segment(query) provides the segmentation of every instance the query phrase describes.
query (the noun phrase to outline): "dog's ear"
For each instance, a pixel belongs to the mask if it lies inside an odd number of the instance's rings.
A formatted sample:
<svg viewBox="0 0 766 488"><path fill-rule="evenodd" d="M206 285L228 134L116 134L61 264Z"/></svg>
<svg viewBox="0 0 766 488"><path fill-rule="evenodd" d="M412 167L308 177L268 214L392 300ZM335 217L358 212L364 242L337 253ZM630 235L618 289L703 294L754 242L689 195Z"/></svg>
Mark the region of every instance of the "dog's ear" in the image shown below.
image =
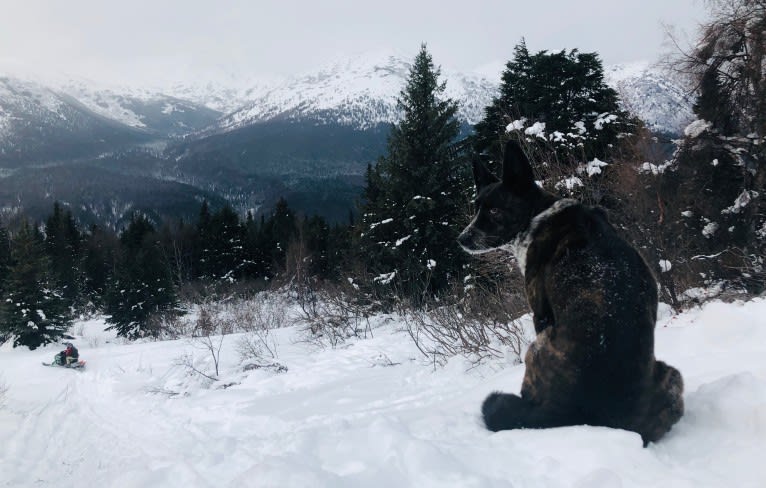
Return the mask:
<svg viewBox="0 0 766 488"><path fill-rule="evenodd" d="M474 179L477 190L482 188L490 184L494 183L499 182L499 178L490 172L482 162L476 157L473 161L473 171Z"/></svg>
<svg viewBox="0 0 766 488"><path fill-rule="evenodd" d="M503 165L503 184L510 188L515 193L520 194L524 194L536 186L532 169L530 162L521 148L515 141L509 140L506 145L505 149Z"/></svg>

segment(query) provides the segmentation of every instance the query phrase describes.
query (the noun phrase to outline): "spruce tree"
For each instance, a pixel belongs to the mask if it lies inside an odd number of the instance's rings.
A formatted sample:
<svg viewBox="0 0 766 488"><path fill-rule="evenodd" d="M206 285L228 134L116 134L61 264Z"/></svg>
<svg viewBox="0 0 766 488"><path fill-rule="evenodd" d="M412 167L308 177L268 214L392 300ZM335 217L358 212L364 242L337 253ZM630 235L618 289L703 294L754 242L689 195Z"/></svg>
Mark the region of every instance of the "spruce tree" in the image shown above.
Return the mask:
<svg viewBox="0 0 766 488"><path fill-rule="evenodd" d="M485 110L485 118L475 126L474 146L478 153L486 153L491 161L500 161L502 148L508 137L516 138L530 153L542 155L541 160L557 159L559 163L570 167L591 161L595 158L605 161L623 134L635 132L638 121L619 107L617 93L604 82L602 64L597 53L582 53L576 50L554 52L542 51L531 55L523 39L515 48L513 59L507 63L502 76L499 94Z"/></svg>
<svg viewBox="0 0 766 488"><path fill-rule="evenodd" d="M456 238L464 222L463 216L466 206L465 190L469 187L466 165L455 157L453 146L459 133L459 124L455 117L458 107L457 103L443 96L447 84L439 80L440 72L423 44L412 65L407 82L398 99L398 106L403 115L401 122L393 127L388 142L388 153L379 162L377 168L368 168L365 194L360 227L361 255L376 283L392 286L405 296L417 300L436 294L445 289L450 279L458 274L465 260L464 253L457 247Z"/></svg>
<svg viewBox="0 0 766 488"><path fill-rule="evenodd" d="M81 236L70 210L63 210L59 202L55 202L52 215L46 220L45 229L45 250L50 260L52 270L59 287L70 306L74 306L79 297L82 278L79 266L79 257L81 245Z"/></svg>
<svg viewBox="0 0 766 488"><path fill-rule="evenodd" d="M119 253L120 242L114 232L100 227L94 224L84 236L81 252L80 266L82 274L81 292L92 305L100 308L103 304L109 281L113 275Z"/></svg>
<svg viewBox="0 0 766 488"><path fill-rule="evenodd" d="M157 335L161 332L155 319L162 314L174 312L177 301L169 264L159 241L159 237L151 223L143 216L133 216L129 225L120 237L121 249L117 267L109 283L106 301L106 312L111 316L106 320L110 325L109 329L115 329L119 335L131 339Z"/></svg>
<svg viewBox="0 0 766 488"><path fill-rule="evenodd" d="M244 230L235 211L227 205L214 214L209 221L207 243L202 255L204 260L207 271L206 275L214 279L224 279L229 281L242 276L245 257L245 237Z"/></svg>
<svg viewBox="0 0 766 488"><path fill-rule="evenodd" d="M0 295L1 297L4 287L5 281L7 277L11 263L11 247L10 238L7 229L0 224Z"/></svg>
<svg viewBox="0 0 766 488"><path fill-rule="evenodd" d="M263 251L263 265L267 277L273 277L280 271L285 269L287 248L297 233L296 216L284 198L280 198L268 219L264 219L260 227L259 237L257 247Z"/></svg>
<svg viewBox="0 0 766 488"><path fill-rule="evenodd" d="M58 288L50 266L50 262L45 253L42 235L25 220L12 243L12 263L8 273L0 307L0 336L14 336L14 347L22 345L32 349L59 340L71 325L71 319L67 304Z"/></svg>

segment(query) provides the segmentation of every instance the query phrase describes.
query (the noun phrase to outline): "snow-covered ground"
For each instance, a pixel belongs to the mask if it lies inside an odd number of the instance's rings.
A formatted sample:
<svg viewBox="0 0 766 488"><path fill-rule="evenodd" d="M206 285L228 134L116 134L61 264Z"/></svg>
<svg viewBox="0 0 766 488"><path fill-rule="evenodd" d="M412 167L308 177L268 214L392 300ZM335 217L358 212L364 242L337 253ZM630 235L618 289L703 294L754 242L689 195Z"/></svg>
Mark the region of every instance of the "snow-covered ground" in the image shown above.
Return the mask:
<svg viewBox="0 0 766 488"><path fill-rule="evenodd" d="M524 369L508 360L489 361L473 369L468 361L459 357L436 369L418 352L397 321L378 321L373 337L325 350L304 342L295 327L278 330L279 361L290 369L284 373L263 370L243 371L234 352L236 337L227 335L222 353L222 382L189 375L177 358L193 352L198 368L211 368L204 353L185 340L126 344L103 332L100 319L78 324L72 330L83 332L75 342L88 366L83 372L43 367L60 346L35 350L0 348L0 382L8 387L0 414L0 486L17 487L409 487L764 487L766 482L766 298L743 303L713 302L681 315L664 314L657 326L656 356L679 368L686 381L686 415L663 440L644 449L637 433L586 426L491 433L482 428L478 413L481 400L494 389L518 392Z"/></svg>

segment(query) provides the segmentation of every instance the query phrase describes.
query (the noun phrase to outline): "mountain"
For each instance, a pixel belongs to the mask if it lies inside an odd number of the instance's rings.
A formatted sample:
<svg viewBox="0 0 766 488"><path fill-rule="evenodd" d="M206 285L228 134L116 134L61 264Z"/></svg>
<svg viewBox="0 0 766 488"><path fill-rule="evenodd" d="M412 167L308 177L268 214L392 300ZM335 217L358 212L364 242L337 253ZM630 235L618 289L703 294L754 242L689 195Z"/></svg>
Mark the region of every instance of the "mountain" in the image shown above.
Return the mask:
<svg viewBox="0 0 766 488"><path fill-rule="evenodd" d="M15 208L28 204L42 209L52 197L66 200L86 209L97 188L114 193L118 206L137 197L130 184L155 189L157 197L194 189L196 199L217 197L241 210L266 209L282 195L298 210L308 214L320 213L333 220L345 220L364 183L363 176L368 164L374 164L385 152L390 125L400 120L396 100L406 81L410 66L409 59L386 51L336 59L315 70L288 79L249 77L219 76L213 80L192 80L156 88L106 85L71 76L13 75L13 71L0 69L0 178L7 191L0 193L0 207ZM619 92L625 107L644 120L651 130L673 136L692 118L691 103L678 81L645 63L605 67L606 81ZM442 69L447 95L461 103L459 117L466 132L483 116L483 109L496 94L504 65L496 62L469 74ZM72 190L57 187L42 200L35 196L34 178L63 172L46 168L72 165L65 178ZM98 171L97 184L79 196L72 193L86 182L75 177L73 171ZM189 208L193 200L171 208ZM100 212L82 212L89 219ZM183 186L166 186L163 181Z"/></svg>
<svg viewBox="0 0 766 488"><path fill-rule="evenodd" d="M206 127L215 121L221 114L213 109L167 95L146 90L108 88L80 80L52 81L45 82L30 78L15 77L0 74L0 167L16 167L32 164L38 165L89 157L188 133Z"/></svg>
<svg viewBox="0 0 766 488"><path fill-rule="evenodd" d="M682 82L663 70L652 66L646 62L636 63L613 65L605 68L605 79L608 84L617 91L625 108L645 122L650 130L667 135L676 136L680 135L683 128L695 118L692 109L692 98Z"/></svg>
<svg viewBox="0 0 766 488"><path fill-rule="evenodd" d="M93 112L75 99L32 81L0 76L0 167L16 167L32 163L38 164L90 156L149 141L152 137L147 133Z"/></svg>
<svg viewBox="0 0 766 488"><path fill-rule="evenodd" d="M309 121L315 124L336 124L363 130L382 124L396 123L401 116L395 102L406 81L410 67L410 61L387 52L337 59L313 72L290 79L268 90L245 106L220 119L208 132L232 131L253 124L274 121ZM446 96L461 102L459 118L468 124L473 124L482 118L484 107L489 103L496 92L496 83L475 75L449 72L444 70L441 79L447 81Z"/></svg>
<svg viewBox="0 0 766 488"><path fill-rule="evenodd" d="M208 126L213 123L222 115L221 111L181 96L175 96L153 89L101 86L81 80L70 80L60 86L59 90L79 102L94 113L134 128L141 129L153 135L161 137L181 136Z"/></svg>
<svg viewBox="0 0 766 488"><path fill-rule="evenodd" d="M187 222L196 220L202 202L207 200L212 208L219 208L225 204L224 198L216 193L203 190L192 185L154 178L150 175L134 175L121 173L89 163L74 163L44 168L27 168L13 173L0 180L0 220L13 220L22 215L40 222L49 215L56 200L69 208L84 227L93 224L97 224L118 230L126 226L135 211L147 216L155 223L182 218Z"/></svg>

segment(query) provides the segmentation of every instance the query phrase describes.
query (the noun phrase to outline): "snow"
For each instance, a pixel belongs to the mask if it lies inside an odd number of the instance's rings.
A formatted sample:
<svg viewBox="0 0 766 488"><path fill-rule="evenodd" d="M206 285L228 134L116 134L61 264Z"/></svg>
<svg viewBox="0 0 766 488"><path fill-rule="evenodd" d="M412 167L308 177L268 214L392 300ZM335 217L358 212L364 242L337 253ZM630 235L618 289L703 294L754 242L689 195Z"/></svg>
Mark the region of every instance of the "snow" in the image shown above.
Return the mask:
<svg viewBox="0 0 766 488"><path fill-rule="evenodd" d="M584 185L581 179L575 176L574 176L563 179L555 184L555 188L558 189L565 188L570 191L574 190L575 188L584 186Z"/></svg>
<svg viewBox="0 0 766 488"><path fill-rule="evenodd" d="M601 168L609 165L604 162L599 160L598 158L594 158L593 160L587 163L587 164L580 168L580 172L585 171L589 177L602 173Z"/></svg>
<svg viewBox="0 0 766 488"><path fill-rule="evenodd" d="M757 198L759 194L755 191L743 190L741 194L736 198L733 205L721 211L722 214L728 214L732 213L737 214L753 200L751 199Z"/></svg>
<svg viewBox="0 0 766 488"><path fill-rule="evenodd" d="M515 120L508 124L506 128L506 132L521 131L519 130L523 129L526 123L527 119L525 118L520 118L522 119Z"/></svg>
<svg viewBox="0 0 766 488"><path fill-rule="evenodd" d="M717 231L719 228L719 224L715 222L709 222L703 227L702 232L703 236L707 238L711 238Z"/></svg>
<svg viewBox="0 0 766 488"><path fill-rule="evenodd" d="M687 137L696 138L700 136L704 132L709 129L713 125L709 122L701 119L697 119L692 122L684 129L684 133Z"/></svg>
<svg viewBox="0 0 766 488"><path fill-rule="evenodd" d="M101 331L104 322L96 319L78 323L72 330L82 330L75 342L88 365L84 372L42 367L61 347L51 346L36 350L0 348L0 368L6 388L4 408L0 412L0 486L27 487L143 486L298 487L436 487L657 487L760 487L766 484L766 370L766 299L742 303L715 302L676 316L663 307L656 334L656 356L679 368L685 378L686 415L663 440L644 449L636 433L586 426L490 433L482 427L477 413L482 400L491 390L519 391L524 368L502 358L476 366L458 357L437 369L420 355L396 318L377 318L373 337L324 350L301 340L301 331L292 327L274 331L281 348L279 360L289 371L279 374L263 370L243 371L233 353L234 338L227 335L221 354L222 381L215 383L187 374L176 359L191 352L201 368L207 358L186 341L124 343Z"/></svg>
<svg viewBox="0 0 766 488"><path fill-rule="evenodd" d="M222 118L218 124L218 129L228 131L254 123L280 118L292 120L305 118L320 123L331 121L362 129L366 129L382 123L396 123L402 117L396 101L406 82L415 52L410 55L384 50L339 57L301 75L295 76L267 89L238 110ZM470 124L475 124L483 118L485 108L497 93L497 82L489 81L474 73L461 73L444 69L440 80L448 82L443 96L460 101L458 118Z"/></svg>
<svg viewBox="0 0 766 488"><path fill-rule="evenodd" d="M638 173L650 173L653 175L659 175L664 173L667 169L672 167L674 161L667 161L663 163L658 165L656 165L648 162L644 162L638 169Z"/></svg>
<svg viewBox="0 0 766 488"><path fill-rule="evenodd" d="M545 139L545 131L546 123L542 122L534 122L534 124L523 131L527 135L534 136Z"/></svg>
<svg viewBox="0 0 766 488"><path fill-rule="evenodd" d="M684 82L672 73L653 66L644 61L606 66L604 70L604 79L607 84L618 92L623 108L642 119L652 131L674 134L679 134L683 128L694 119L692 107L692 100Z"/></svg>

